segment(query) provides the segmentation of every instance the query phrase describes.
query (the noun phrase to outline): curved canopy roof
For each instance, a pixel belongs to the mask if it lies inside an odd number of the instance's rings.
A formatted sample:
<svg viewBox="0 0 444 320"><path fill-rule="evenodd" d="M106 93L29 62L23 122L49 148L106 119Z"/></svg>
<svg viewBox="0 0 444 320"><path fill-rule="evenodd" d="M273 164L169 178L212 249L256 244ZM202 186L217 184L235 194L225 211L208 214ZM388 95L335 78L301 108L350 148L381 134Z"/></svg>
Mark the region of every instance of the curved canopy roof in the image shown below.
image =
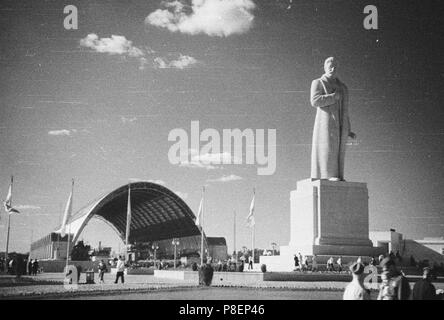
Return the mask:
<svg viewBox="0 0 444 320"><path fill-rule="evenodd" d="M129 242L147 242L173 238L200 235L200 230L195 224L195 217L192 211L184 201L173 192L165 187L154 183L141 181L130 183L131 193L131 220ZM113 227L123 240L125 239L128 193L128 185L124 185L102 197L98 200L80 210L69 219L67 230L74 234L73 242L75 242L83 229L92 217L101 219L108 223Z"/></svg>

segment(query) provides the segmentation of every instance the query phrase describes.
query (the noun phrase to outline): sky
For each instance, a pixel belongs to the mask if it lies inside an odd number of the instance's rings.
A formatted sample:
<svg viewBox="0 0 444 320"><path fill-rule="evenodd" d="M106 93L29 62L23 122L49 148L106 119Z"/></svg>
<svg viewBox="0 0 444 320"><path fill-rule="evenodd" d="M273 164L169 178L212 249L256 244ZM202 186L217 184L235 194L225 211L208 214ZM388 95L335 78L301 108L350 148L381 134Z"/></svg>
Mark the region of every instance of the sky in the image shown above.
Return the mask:
<svg viewBox="0 0 444 320"><path fill-rule="evenodd" d="M3 0L0 5L0 198L6 198L10 177L14 175L13 205L22 212L11 217L10 251L28 251L30 243L58 227L71 187L71 179L75 178L74 211L131 180L154 180L179 194L195 213L198 209L202 186L206 186L205 229L207 236L226 236L230 253L233 248L233 211L237 217L237 248L250 245L250 231L244 225L255 187L256 248L270 248L272 242L286 246L290 238L290 192L296 188L297 181L309 178L312 133L315 113L308 100L311 80L321 77L324 58L335 56L339 62L339 77L350 89L350 113L352 130L357 134L357 142L347 148L344 177L349 181L366 182L369 190L370 230L395 229L411 240L444 235L443 112L441 96L444 73L442 53L437 44L443 41L443 18L439 16L438 1L285 0L273 1L258 0L130 1L21 1ZM168 141L168 134L176 128L191 133L191 121L199 121L200 129L212 128L221 133L225 129L276 129L276 171L271 175L258 175L256 164L216 165L171 164L167 155L174 142ZM119 246L120 241L109 226L99 221L91 221L80 238L96 247L100 239L103 245ZM69 3L78 8L78 30L65 30L63 9ZM364 6L374 4L378 10L378 30L364 29ZM0 252L5 248L7 215L3 210L0 215Z"/></svg>

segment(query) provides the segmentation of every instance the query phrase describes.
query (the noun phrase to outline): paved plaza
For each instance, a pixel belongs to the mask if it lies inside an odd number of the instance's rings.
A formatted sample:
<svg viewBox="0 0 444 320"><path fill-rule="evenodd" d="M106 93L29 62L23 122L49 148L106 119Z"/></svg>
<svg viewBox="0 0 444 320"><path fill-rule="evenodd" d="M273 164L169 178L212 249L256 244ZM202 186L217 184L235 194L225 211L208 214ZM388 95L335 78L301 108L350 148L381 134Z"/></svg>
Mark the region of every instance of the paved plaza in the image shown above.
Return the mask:
<svg viewBox="0 0 444 320"><path fill-rule="evenodd" d="M19 280L12 276L0 276L0 299L128 299L145 299L149 300L168 299L215 300L229 299L233 300L254 299L272 300L303 299L315 300L342 299L342 294L347 282L333 281L262 281L252 284L216 286L209 288L200 287L197 283L189 281L158 278L151 275L126 275L124 284L113 284L114 276L110 274L105 274L105 284L85 284L85 274L81 276L78 290L67 290L63 285L63 273L44 273L34 277L24 276ZM436 289L444 289L444 282L435 283ZM371 295L376 299L376 290ZM94 278L97 282L97 273Z"/></svg>

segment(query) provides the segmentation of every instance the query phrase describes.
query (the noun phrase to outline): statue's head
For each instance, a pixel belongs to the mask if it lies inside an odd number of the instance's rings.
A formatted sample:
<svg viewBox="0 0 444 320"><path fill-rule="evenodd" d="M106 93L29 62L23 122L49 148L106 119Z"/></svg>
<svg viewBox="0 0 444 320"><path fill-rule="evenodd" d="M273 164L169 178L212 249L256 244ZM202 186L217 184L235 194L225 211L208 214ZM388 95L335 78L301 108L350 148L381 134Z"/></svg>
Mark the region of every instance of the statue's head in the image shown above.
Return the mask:
<svg viewBox="0 0 444 320"><path fill-rule="evenodd" d="M333 77L334 79L337 75L338 64L337 60L333 57L330 57L326 59L324 63L324 67L325 75L329 76L327 77Z"/></svg>

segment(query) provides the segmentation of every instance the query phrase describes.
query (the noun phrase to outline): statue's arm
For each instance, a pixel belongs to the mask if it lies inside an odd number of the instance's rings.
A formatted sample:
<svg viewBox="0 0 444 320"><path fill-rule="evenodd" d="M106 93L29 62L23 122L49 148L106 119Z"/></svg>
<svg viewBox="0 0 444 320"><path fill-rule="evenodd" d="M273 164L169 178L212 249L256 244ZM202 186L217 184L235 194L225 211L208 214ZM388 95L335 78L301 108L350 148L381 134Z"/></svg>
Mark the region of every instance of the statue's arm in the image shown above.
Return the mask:
<svg viewBox="0 0 444 320"><path fill-rule="evenodd" d="M313 81L311 85L310 98L311 105L314 107L324 107L335 104L336 101L334 97L334 93L330 94L325 94L323 87L319 79Z"/></svg>

